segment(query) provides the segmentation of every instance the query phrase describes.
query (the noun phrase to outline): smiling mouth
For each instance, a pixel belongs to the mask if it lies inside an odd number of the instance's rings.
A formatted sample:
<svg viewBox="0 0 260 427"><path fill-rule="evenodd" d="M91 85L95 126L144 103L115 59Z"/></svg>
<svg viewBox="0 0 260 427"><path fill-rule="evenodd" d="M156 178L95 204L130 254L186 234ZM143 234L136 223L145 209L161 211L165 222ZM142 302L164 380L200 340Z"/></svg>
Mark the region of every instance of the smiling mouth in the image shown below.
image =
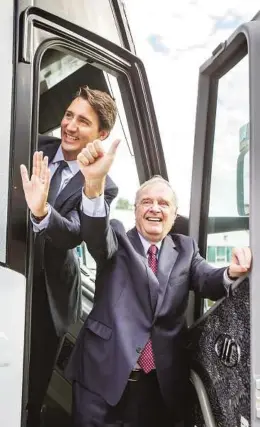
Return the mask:
<svg viewBox="0 0 260 427"><path fill-rule="evenodd" d="M73 137L75 136L70 135L65 132L65 137L68 142L74 142L78 140L79 138L77 137Z"/></svg>
<svg viewBox="0 0 260 427"><path fill-rule="evenodd" d="M147 221L157 223L162 222L162 219L157 217L147 217L146 219Z"/></svg>

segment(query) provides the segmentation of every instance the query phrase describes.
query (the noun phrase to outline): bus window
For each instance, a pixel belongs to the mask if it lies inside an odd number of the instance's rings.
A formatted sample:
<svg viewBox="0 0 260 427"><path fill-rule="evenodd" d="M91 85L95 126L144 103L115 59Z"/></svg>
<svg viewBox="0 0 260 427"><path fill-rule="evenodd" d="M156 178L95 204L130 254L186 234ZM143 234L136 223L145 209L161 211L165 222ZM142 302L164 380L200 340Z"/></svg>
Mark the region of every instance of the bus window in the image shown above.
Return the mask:
<svg viewBox="0 0 260 427"><path fill-rule="evenodd" d="M119 138L121 142L115 161L110 172L110 176L118 186L119 190L118 195L111 205L111 218L115 218L122 221L128 231L134 224L134 199L139 183L132 142L120 89L116 77L106 71L95 68L86 61L69 53L54 49L48 49L45 53L41 62L40 77L40 102L39 125L40 133L60 138L60 122L67 106L80 86L87 85L93 89L98 89L106 91L115 99L117 105L118 113L115 125L109 136L104 142L104 149L108 148L114 139ZM82 272L82 280L83 286L94 294L94 285L96 270L96 266L94 261L87 249L87 245L83 242L77 249Z"/></svg>
<svg viewBox="0 0 260 427"><path fill-rule="evenodd" d="M248 129L249 112L248 57L246 56L219 80L216 118L211 180L209 214L207 238L207 260L216 267L226 266L230 263L233 246L249 246L249 226L248 217L243 218L237 204L241 190L238 185L237 175L238 175L237 167L242 145L247 147L247 156L243 158L243 173L242 178L245 200L247 215L249 214L249 177L248 134L243 130L246 125ZM205 300L205 311L212 305L211 301Z"/></svg>

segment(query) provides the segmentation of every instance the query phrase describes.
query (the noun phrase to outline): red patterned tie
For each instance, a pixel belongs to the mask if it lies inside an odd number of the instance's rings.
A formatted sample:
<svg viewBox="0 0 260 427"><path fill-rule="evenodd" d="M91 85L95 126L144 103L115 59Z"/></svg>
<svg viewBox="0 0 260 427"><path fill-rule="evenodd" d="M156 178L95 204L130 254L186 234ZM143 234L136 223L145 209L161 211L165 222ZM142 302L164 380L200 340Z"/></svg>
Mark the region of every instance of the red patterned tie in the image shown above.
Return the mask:
<svg viewBox="0 0 260 427"><path fill-rule="evenodd" d="M155 365L154 356L152 348L152 343L150 338L142 351L142 352L138 360L138 363L145 373L149 373L152 369L155 369ZM158 249L156 245L151 245L148 250L148 262L149 266L155 274L157 273L158 263L157 257L157 253Z"/></svg>

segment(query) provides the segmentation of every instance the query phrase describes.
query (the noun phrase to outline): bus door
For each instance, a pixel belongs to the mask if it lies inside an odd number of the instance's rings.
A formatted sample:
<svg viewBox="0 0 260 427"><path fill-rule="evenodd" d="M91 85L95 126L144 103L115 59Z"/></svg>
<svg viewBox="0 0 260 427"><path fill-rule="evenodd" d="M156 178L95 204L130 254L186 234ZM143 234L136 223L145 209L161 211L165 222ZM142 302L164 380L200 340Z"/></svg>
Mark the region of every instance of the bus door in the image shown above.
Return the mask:
<svg viewBox="0 0 260 427"><path fill-rule="evenodd" d="M234 427L260 426L260 353L259 336L260 313L259 309L260 293L259 279L260 253L259 196L260 170L259 166L260 152L260 122L259 118L260 104L260 22L258 14L252 21L239 27L230 38L216 48L211 57L200 67L195 137L190 216L190 235L198 241L201 252L213 266L225 266L230 263L233 246L250 246L253 253L253 267L251 273L235 282L231 287L227 297L216 303L205 299L203 303L196 295L193 305L193 320L189 330L189 350L192 357L191 381L198 395L194 405L191 425L199 427L205 426Z"/></svg>
<svg viewBox="0 0 260 427"><path fill-rule="evenodd" d="M114 34L119 28L112 19L114 15L110 5L118 2L96 1L92 3L81 2L85 15L83 19L78 7L65 8L62 1L42 1L42 8L46 4L47 11L37 7L24 7L24 2L18 5L15 52L15 73L13 79L13 107L11 149L10 162L9 155L8 136L2 139L3 148L0 160L7 175L6 199L3 205L5 211L9 192L9 208L5 218L8 235L8 245L4 239L6 228L1 236L0 261L8 265L13 278L6 276L6 270L2 272L1 279L0 316L2 322L0 332L1 353L0 358L0 419L3 426L17 427L26 423L26 406L28 390L32 282L33 272L33 239L28 212L24 198L19 168L20 164L26 164L31 170L33 152L37 149L38 134L60 136L60 122L69 103L80 86L87 85L92 88L107 91L115 98L119 112L116 125L107 144L107 148L115 137L123 139L111 175L112 179L119 184L119 195L114 204L113 216L122 220L128 229L132 226L134 216L133 207L135 193L140 183L157 173L168 178L157 124L147 79L143 64L133 53L121 47L123 37ZM46 426L59 425L70 425L71 386L64 377L64 367L79 330L92 305L94 289L95 266L84 245L78 248L82 274L83 314L82 321L72 327L62 343L46 400L47 410ZM6 389L6 398L2 398L2 389ZM13 315L8 315L11 306ZM7 91L7 80L3 89ZM101 7L97 7L96 3L102 3ZM11 87L8 93L11 98Z"/></svg>

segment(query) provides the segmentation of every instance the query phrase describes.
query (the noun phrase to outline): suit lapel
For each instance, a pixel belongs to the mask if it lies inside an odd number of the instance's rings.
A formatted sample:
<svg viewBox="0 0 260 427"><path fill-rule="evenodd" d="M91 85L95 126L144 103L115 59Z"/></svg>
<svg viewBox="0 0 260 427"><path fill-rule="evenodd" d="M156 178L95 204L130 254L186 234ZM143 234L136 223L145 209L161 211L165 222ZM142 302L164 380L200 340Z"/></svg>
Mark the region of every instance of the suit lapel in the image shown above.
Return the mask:
<svg viewBox="0 0 260 427"><path fill-rule="evenodd" d="M43 151L44 156L48 156L48 163L50 163L53 159L60 145L61 141L59 140L54 140L53 142L43 145L42 149ZM40 146L39 148L41 148Z"/></svg>
<svg viewBox="0 0 260 427"><path fill-rule="evenodd" d="M145 254L143 245L140 239L136 228L134 228L128 232L128 237L136 251L141 257L143 262L145 265L147 273L150 297L151 305L153 312L155 311L156 303L157 305L158 293L159 283L157 278L149 266L146 254Z"/></svg>
<svg viewBox="0 0 260 427"><path fill-rule="evenodd" d="M159 282L158 297L155 313L154 322L159 312L164 298L168 283L170 275L176 261L178 254L175 244L170 236L166 236L162 244L161 250L160 250L158 266L157 277Z"/></svg>
<svg viewBox="0 0 260 427"><path fill-rule="evenodd" d="M130 241L132 245L138 254L142 256L144 262L146 257L145 254L144 249L142 243L140 239L136 228L132 228L134 229L129 230L127 234Z"/></svg>

